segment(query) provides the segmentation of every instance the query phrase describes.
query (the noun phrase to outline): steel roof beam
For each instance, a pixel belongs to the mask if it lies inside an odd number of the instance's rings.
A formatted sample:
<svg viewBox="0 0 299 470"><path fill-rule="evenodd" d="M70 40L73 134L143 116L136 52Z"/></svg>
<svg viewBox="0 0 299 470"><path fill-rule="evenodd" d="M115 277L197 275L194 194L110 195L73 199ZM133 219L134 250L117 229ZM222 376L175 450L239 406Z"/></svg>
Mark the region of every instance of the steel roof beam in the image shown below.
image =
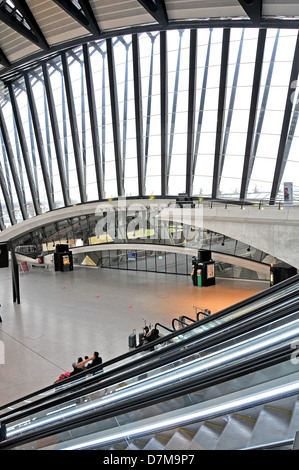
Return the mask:
<svg viewBox="0 0 299 470"><path fill-rule="evenodd" d="M240 195L240 199L245 199L246 195L249 176L249 169L250 161L252 157L253 139L257 115L257 110L262 70L266 36L267 33L265 29L260 29L259 32L256 55L255 66L253 81L251 100L246 143L245 150L245 154L242 177Z"/></svg>
<svg viewBox="0 0 299 470"><path fill-rule="evenodd" d="M53 136L53 140L56 154L60 180L61 184L62 192L65 206L68 206L70 204L69 191L67 187L67 183L65 174L65 170L63 160L63 154L61 146L59 130L58 121L54 99L50 81L49 72L47 65L43 62L42 66L45 85L46 97L47 95L48 108Z"/></svg>
<svg viewBox="0 0 299 470"><path fill-rule="evenodd" d="M10 140L8 131L6 126L4 117L0 106L0 126L2 134L4 144L13 180L16 193L20 208L21 213L24 220L28 218L28 214L26 210L26 203L20 182L19 180L15 162L15 158L13 152Z"/></svg>
<svg viewBox="0 0 299 470"><path fill-rule="evenodd" d="M191 197L192 194L192 180L193 182L192 174L194 159L194 131L195 117L196 95L197 60L197 30L191 30L190 35L190 42L189 65L189 82L188 105L187 133L187 147L186 170L186 194Z"/></svg>
<svg viewBox="0 0 299 470"><path fill-rule="evenodd" d="M137 156L138 178L138 186L139 196L144 196L144 190L145 186L144 181L144 156L143 133L143 125L142 102L141 77L140 64L140 57L139 48L138 35L133 35L133 69L134 79L135 111L136 122Z"/></svg>
<svg viewBox="0 0 299 470"><path fill-rule="evenodd" d="M13 2L16 8L10 12L7 7L4 3L0 5L0 20L16 31L30 41L37 45L45 51L49 51L49 46L42 32L31 11L25 1L26 0L14 0ZM30 28L29 30L22 22L17 20L14 16L15 10L19 10L18 11L24 19Z"/></svg>
<svg viewBox="0 0 299 470"><path fill-rule="evenodd" d="M22 152L23 159L25 167L32 199L33 206L37 215L41 213L40 201L38 196L33 177L28 148L24 130L20 113L15 95L13 89L12 85L9 85L9 90L13 112L15 120L20 144Z"/></svg>
<svg viewBox="0 0 299 470"><path fill-rule="evenodd" d="M34 130L38 151L40 159L41 168L43 176L49 207L50 211L54 209L53 196L51 189L50 180L48 171L46 163L46 158L44 150L44 146L43 142L42 133L38 116L38 112L36 106L33 93L32 88L28 74L24 76L26 86L28 99Z"/></svg>
<svg viewBox="0 0 299 470"><path fill-rule="evenodd" d="M261 0L238 0L241 6L244 10L248 16L250 20L255 26L259 26L262 18L262 5L263 1Z"/></svg>
<svg viewBox="0 0 299 470"><path fill-rule="evenodd" d="M91 129L93 148L94 157L98 192L99 200L102 200L104 196L103 189L103 178L101 158L100 144L98 130L98 124L95 99L94 88L91 65L89 52L87 43L83 47L84 59L85 73L87 89L87 95L89 106L89 112L91 125Z"/></svg>
<svg viewBox="0 0 299 470"><path fill-rule="evenodd" d="M98 24L89 1L87 0L78 0L80 8L76 7L72 1L68 0L53 0L54 2L73 18L82 26L87 29L90 33L97 37L101 34L101 31Z"/></svg>
<svg viewBox="0 0 299 470"><path fill-rule="evenodd" d="M62 55L63 72L65 87L67 102L68 109L69 113L69 119L71 131L75 161L79 189L81 202L86 202L86 190L84 182L82 167L81 157L80 152L80 144L78 132L78 128L76 114L75 104L72 87L72 83L70 75L69 67L67 61L66 53L64 52Z"/></svg>
<svg viewBox="0 0 299 470"><path fill-rule="evenodd" d="M167 53L167 35L165 31L160 33L160 86L161 90L160 92L161 114L161 195L164 196L168 194L168 177L167 173L168 163L168 95L168 85L167 76L168 72Z"/></svg>
<svg viewBox="0 0 299 470"><path fill-rule="evenodd" d="M117 94L117 90L115 68L112 40L108 38L107 43L108 68L110 91L111 109L114 140L115 161L116 175L117 184L118 196L124 196L124 184L122 162L121 157L120 142L119 115Z"/></svg>
<svg viewBox="0 0 299 470"><path fill-rule="evenodd" d="M290 75L288 91L286 99L285 111L282 126L278 151L275 170L274 174L272 187L270 197L270 204L273 204L277 196L283 173L284 165L283 166L284 155L289 129L293 104L292 96L294 92L294 83L297 81L299 72L299 32L298 32L291 73Z"/></svg>
<svg viewBox="0 0 299 470"><path fill-rule="evenodd" d="M220 79L219 88L218 109L217 116L216 139L215 146L214 167L212 189L212 198L217 198L218 187L219 183L221 157L220 153L223 139L223 125L225 109L226 84L227 80L228 60L229 53L230 33L230 29L224 29L223 34L222 51L221 62Z"/></svg>
<svg viewBox="0 0 299 470"><path fill-rule="evenodd" d="M11 65L7 57L4 53L2 49L0 47L0 65L3 65L5 67L9 67Z"/></svg>
<svg viewBox="0 0 299 470"><path fill-rule="evenodd" d="M138 1L153 17L162 27L166 27L167 26L169 21L168 18L167 12L164 0L138 0Z"/></svg>

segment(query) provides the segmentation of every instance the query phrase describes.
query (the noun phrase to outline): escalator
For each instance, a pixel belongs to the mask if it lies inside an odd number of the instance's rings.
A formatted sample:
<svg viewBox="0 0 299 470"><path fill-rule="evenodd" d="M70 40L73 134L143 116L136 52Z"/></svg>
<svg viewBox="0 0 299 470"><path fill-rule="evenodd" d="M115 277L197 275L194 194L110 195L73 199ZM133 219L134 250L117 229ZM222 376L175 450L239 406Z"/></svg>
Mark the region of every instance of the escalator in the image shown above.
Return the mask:
<svg viewBox="0 0 299 470"><path fill-rule="evenodd" d="M232 327L238 325L242 321L252 323L257 316L264 317L266 322L268 316L274 315L274 310L278 304L286 306L295 305L299 298L299 275L294 277L280 284L279 287L275 286L232 306L221 311L203 320L196 322L180 331L175 330L167 335L151 344L156 349L155 353L151 353L151 358L157 355L160 356L162 345L163 349L167 346L169 353L180 342L184 348L188 343L191 338L196 337L198 341L204 341L207 337L210 341L212 336L216 337L216 341L218 341L218 334L225 326L233 332ZM94 375L97 371L102 372L102 367L94 368L94 374L90 375L87 371L65 380L56 386L52 385L0 407L0 419L5 418L16 410L25 410L33 406L33 403L39 404L51 399L51 397L57 398L58 394L68 393L71 389L78 388L79 384L83 387L90 384L95 380ZM130 365L134 367L146 361L145 355L149 352L150 346L144 346L138 350L131 351L121 356L106 362L104 366L106 376L117 373L123 366ZM279 310L277 315L283 315L285 310Z"/></svg>
<svg viewBox="0 0 299 470"><path fill-rule="evenodd" d="M299 375L296 360L296 341L299 336L299 314L298 277L292 281L281 284L280 288L268 289L265 295L252 297L248 302L241 303L202 321L182 329L177 339L177 331L162 339L164 347L159 347L162 340L154 342L157 348L153 351L134 352L103 366L105 371L99 375L95 367L93 375L82 373L82 377L64 384L59 390L51 388L32 395L30 404L20 401L1 408L0 422L6 427L6 440L0 444L0 449L159 449L254 448L258 446L291 446L299 424L297 397L299 390ZM262 430L272 420L270 435ZM276 423L280 433L272 433ZM235 433L238 439L231 438Z"/></svg>

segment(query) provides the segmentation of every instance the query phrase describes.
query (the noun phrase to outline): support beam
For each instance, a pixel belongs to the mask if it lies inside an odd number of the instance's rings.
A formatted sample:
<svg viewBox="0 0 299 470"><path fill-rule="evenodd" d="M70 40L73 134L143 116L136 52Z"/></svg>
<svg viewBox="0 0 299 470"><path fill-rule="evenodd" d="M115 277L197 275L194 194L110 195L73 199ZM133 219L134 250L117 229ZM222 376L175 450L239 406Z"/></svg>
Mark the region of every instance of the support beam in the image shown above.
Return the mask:
<svg viewBox="0 0 299 470"><path fill-rule="evenodd" d="M160 33L160 88L161 110L161 195L165 197L168 193L168 176L167 172L168 164L168 82L167 77L168 73L167 52L167 34L165 30Z"/></svg>
<svg viewBox="0 0 299 470"><path fill-rule="evenodd" d="M82 166L80 151L80 144L78 132L78 128L76 116L76 111L75 107L73 94L72 85L70 74L69 67L67 63L66 52L63 52L61 56L62 57L63 73L65 85L66 95L69 114L69 119L71 130L73 146L76 167L78 182L81 203L86 202L86 190L84 184Z"/></svg>
<svg viewBox="0 0 299 470"><path fill-rule="evenodd" d="M298 32L291 73L289 81L289 86L287 95L286 100L285 110L282 127L277 157L275 170L271 192L270 199L270 203L273 204L277 196L277 195L283 174L282 170L284 168L283 164L284 154L289 128L291 118L292 108L293 108L292 95L294 91L293 84L297 81L299 72L299 32Z"/></svg>
<svg viewBox="0 0 299 470"><path fill-rule="evenodd" d="M218 187L219 183L220 167L220 155L223 137L223 126L226 89L227 76L228 62L229 51L230 33L230 29L223 29L222 55L221 60L220 80L219 87L218 110L217 117L216 140L215 146L214 169L213 177L212 194L212 199L217 198Z"/></svg>
<svg viewBox="0 0 299 470"><path fill-rule="evenodd" d="M194 158L194 130L195 114L196 92L197 61L197 30L191 30L190 35L190 44L189 67L189 84L188 107L187 134L187 149L186 172L186 194L190 197L192 193L192 184L193 176L192 174Z"/></svg>
<svg viewBox="0 0 299 470"><path fill-rule="evenodd" d="M18 265L14 249L14 247L12 244L11 249L11 260L12 278L13 298L13 302L19 304L20 304L20 289L19 276L19 272Z"/></svg>
<svg viewBox="0 0 299 470"><path fill-rule="evenodd" d="M280 30L277 30L275 40L273 46L270 63L269 63L263 95L261 101L260 109L255 132L254 138L250 155L248 173L246 185L245 196L246 198L247 188L252 174L256 156L261 134L262 134L262 129L265 116L272 79L276 55L278 47L279 38Z"/></svg>
<svg viewBox="0 0 299 470"><path fill-rule="evenodd" d="M4 200L7 211L10 221L12 225L16 224L16 221L13 206L11 202L11 198L6 184L4 176L4 172L0 161L0 184L3 195Z"/></svg>
<svg viewBox="0 0 299 470"><path fill-rule="evenodd" d="M84 60L85 72L89 110L93 148L94 157L98 192L99 200L102 200L104 196L103 191L103 177L101 157L100 144L99 136L98 131L98 124L95 98L93 80L91 66L90 57L87 44L84 44L83 47Z"/></svg>
<svg viewBox="0 0 299 470"><path fill-rule="evenodd" d="M101 33L101 31L98 24L89 1L90 0L79 0L76 2L69 0L53 0L54 2L73 18L82 26L88 30L89 32L95 36L99 36Z"/></svg>
<svg viewBox="0 0 299 470"><path fill-rule="evenodd" d="M53 140L55 149L60 180L63 197L65 206L70 205L69 188L67 188L67 184L65 174L65 170L63 160L63 155L61 145L58 122L54 99L47 65L44 62L42 65L45 87L48 105L49 114L51 123L51 127L53 134Z"/></svg>
<svg viewBox="0 0 299 470"><path fill-rule="evenodd" d="M250 19L251 23L255 26L258 27L260 24L262 17L262 6L263 0L239 0L239 2L242 7Z"/></svg>
<svg viewBox="0 0 299 470"><path fill-rule="evenodd" d="M168 22L168 17L166 8L164 0L138 0L138 1L153 17L163 28L167 27L169 20Z"/></svg>
<svg viewBox="0 0 299 470"><path fill-rule="evenodd" d="M223 135L221 152L220 154L219 173L218 182L218 186L220 186L220 182L222 177L223 168L224 166L230 132L234 108L239 75L242 53L243 48L244 32L244 28L241 34L241 38L239 44L238 53L236 61L233 79L227 111L223 111L226 115L226 120L225 127Z"/></svg>
<svg viewBox="0 0 299 470"><path fill-rule="evenodd" d="M133 67L134 81L135 113L137 154L138 180L138 191L140 197L144 196L144 190L145 186L144 181L144 156L143 133L143 124L142 101L141 78L140 63L139 44L138 39L138 35L134 34L132 38L133 40Z"/></svg>
<svg viewBox="0 0 299 470"><path fill-rule="evenodd" d="M17 171L15 163L15 159L9 137L9 134L5 122L1 107L0 108L0 126L6 153L14 185L16 191L16 195L18 200L21 213L24 220L28 218L28 214L26 208L26 202L24 198L24 194L19 180Z"/></svg>
<svg viewBox="0 0 299 470"><path fill-rule="evenodd" d="M29 156L29 152L26 140L22 122L14 91L11 83L8 86L11 102L17 130L23 158L32 199L33 206L36 214L37 215L41 213L40 201L38 197L34 182L30 160Z"/></svg>
<svg viewBox="0 0 299 470"><path fill-rule="evenodd" d="M40 160L41 168L43 176L48 202L49 209L52 210L54 209L53 196L51 189L50 181L49 176L44 149L44 147L40 125L34 97L33 94L32 88L28 74L25 74L25 81L27 93L33 124L36 141Z"/></svg>
<svg viewBox="0 0 299 470"><path fill-rule="evenodd" d="M0 20L16 31L27 39L41 48L45 51L49 51L49 46L40 28L27 4L25 0L14 0L14 8L6 2L1 2L0 7ZM22 19L20 22L16 17L16 15L20 16L21 13Z"/></svg>
<svg viewBox="0 0 299 470"><path fill-rule="evenodd" d="M5 67L9 67L11 65L10 62L7 57L4 53L2 49L0 47L0 65L4 66Z"/></svg>
<svg viewBox="0 0 299 470"><path fill-rule="evenodd" d="M241 200L246 198L247 189L249 172L249 164L251 157L251 153L253 142L253 138L256 120L257 109L260 86L264 53L266 37L266 29L260 29L259 32L256 55L254 75L253 80L251 100L249 118L247 132L247 136L245 149L245 153L242 177L240 195Z"/></svg>
<svg viewBox="0 0 299 470"><path fill-rule="evenodd" d="M210 28L209 38L207 48L205 64L202 83L201 90L201 95L198 113L197 126L195 133L196 137L195 140L195 144L193 160L192 176L191 187L191 196L194 190L193 188L194 178L196 171L197 160L202 127L205 104L207 85L207 81L208 77L210 56L211 45L212 33L214 29Z"/></svg>
<svg viewBox="0 0 299 470"><path fill-rule="evenodd" d="M117 94L116 79L114 58L113 51L112 40L110 37L107 41L108 72L109 76L110 92L111 105L112 119L114 139L115 161L118 196L124 196L124 184L122 164L121 158L120 141L119 116L118 103Z"/></svg>

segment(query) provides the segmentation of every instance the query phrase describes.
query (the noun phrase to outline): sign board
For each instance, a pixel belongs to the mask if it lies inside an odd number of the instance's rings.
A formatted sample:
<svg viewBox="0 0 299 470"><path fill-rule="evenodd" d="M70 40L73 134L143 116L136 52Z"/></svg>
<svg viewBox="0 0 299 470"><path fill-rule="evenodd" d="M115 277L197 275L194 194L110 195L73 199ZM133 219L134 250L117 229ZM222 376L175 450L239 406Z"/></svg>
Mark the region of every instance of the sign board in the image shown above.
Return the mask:
<svg viewBox="0 0 299 470"><path fill-rule="evenodd" d="M291 182L285 182L284 185L284 207L288 209L293 207L293 183Z"/></svg>
<svg viewBox="0 0 299 470"><path fill-rule="evenodd" d="M21 267L23 272L29 272L29 270L27 262L21 262Z"/></svg>

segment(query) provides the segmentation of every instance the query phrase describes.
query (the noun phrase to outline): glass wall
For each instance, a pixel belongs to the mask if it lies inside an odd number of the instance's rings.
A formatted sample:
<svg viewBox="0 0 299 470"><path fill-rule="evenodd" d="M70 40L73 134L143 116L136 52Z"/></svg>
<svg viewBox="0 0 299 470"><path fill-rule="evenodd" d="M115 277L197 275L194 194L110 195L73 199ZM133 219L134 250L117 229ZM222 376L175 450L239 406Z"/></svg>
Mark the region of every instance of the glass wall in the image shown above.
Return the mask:
<svg viewBox="0 0 299 470"><path fill-rule="evenodd" d="M53 223L20 238L14 244L16 252L35 258L52 254L56 251L56 245L67 244L73 252L74 264L98 267L172 274L181 275L190 275L192 268L192 255L175 252L185 248L191 248L195 254L197 249L205 249L215 253L221 253L256 262L268 266L279 261L255 248L220 234L206 230L195 231L194 227L166 222L156 221L155 229L151 229L148 223L151 215L150 211L143 211L142 217L137 217L137 212L119 218L117 213L112 217L93 215L75 217ZM238 267L238 260L235 265L224 262L216 262L216 276L250 279L265 279L254 270L242 269ZM165 251L165 246L172 247L173 252ZM119 232L119 221L121 221L121 232ZM114 244L118 245L117 249L113 249ZM112 225L112 218L117 225Z"/></svg>
<svg viewBox="0 0 299 470"><path fill-rule="evenodd" d="M298 46L297 30L267 29L260 44L263 30L240 28L225 29L201 28L197 30L184 29L161 32L146 32L95 41L60 52L33 65L4 87L0 102L0 153L2 230L29 217L70 205L122 197L174 197L183 192L195 197L238 200L270 197L271 189L276 199L281 198L284 181L292 181L295 199L299 189L298 128L297 124L299 108L296 68Z"/></svg>

